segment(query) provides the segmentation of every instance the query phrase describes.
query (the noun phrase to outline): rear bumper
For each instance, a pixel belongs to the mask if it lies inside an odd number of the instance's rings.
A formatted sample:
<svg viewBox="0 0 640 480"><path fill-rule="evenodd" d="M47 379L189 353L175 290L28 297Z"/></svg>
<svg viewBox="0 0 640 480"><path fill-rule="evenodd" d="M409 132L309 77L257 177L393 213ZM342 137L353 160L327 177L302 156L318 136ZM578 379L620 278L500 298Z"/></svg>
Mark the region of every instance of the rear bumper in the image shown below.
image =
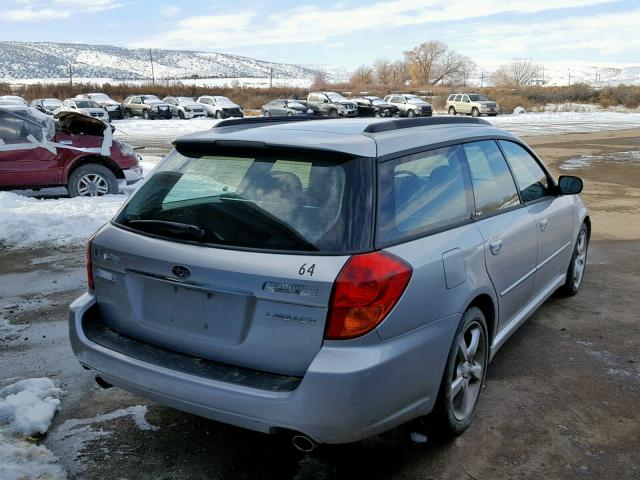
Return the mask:
<svg viewBox="0 0 640 480"><path fill-rule="evenodd" d="M71 304L70 321L70 336L72 348L80 363L92 369L109 383L166 405L211 419L253 430L270 433L283 429L304 433L319 443L348 443L371 436L430 412L438 391L445 362L460 315L450 316L390 340L375 342L371 345L343 346L343 342L325 342L304 376L289 390L266 389L228 382L176 370L171 363L161 364L163 356L158 354L158 363L128 355L94 342L86 335L83 318L95 303L93 295L85 294Z"/></svg>

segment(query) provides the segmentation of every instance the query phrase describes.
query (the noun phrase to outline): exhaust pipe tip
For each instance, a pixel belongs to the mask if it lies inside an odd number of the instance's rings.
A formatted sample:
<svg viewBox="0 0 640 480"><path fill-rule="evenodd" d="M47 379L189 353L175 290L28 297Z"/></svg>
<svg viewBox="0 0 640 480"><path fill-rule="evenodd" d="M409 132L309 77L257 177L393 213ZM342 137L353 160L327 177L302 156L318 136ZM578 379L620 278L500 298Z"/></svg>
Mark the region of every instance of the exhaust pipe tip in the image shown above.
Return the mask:
<svg viewBox="0 0 640 480"><path fill-rule="evenodd" d="M98 376L96 376L95 379L96 384L103 389L108 389L112 387L113 385L105 381L102 377Z"/></svg>
<svg viewBox="0 0 640 480"><path fill-rule="evenodd" d="M292 437L292 443L296 449L302 452L309 453L313 451L317 447L317 443L306 435L297 434Z"/></svg>

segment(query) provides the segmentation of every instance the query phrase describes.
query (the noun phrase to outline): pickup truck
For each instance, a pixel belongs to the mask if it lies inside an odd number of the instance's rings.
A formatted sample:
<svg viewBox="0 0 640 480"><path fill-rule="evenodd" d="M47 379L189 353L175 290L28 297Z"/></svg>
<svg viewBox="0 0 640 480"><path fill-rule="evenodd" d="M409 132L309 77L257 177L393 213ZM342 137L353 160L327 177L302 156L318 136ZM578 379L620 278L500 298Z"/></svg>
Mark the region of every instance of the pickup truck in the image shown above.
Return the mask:
<svg viewBox="0 0 640 480"><path fill-rule="evenodd" d="M306 101L298 100L298 102L313 110L313 114L317 115L335 117L341 116L348 117L356 117L358 112L357 104L334 92L310 92Z"/></svg>

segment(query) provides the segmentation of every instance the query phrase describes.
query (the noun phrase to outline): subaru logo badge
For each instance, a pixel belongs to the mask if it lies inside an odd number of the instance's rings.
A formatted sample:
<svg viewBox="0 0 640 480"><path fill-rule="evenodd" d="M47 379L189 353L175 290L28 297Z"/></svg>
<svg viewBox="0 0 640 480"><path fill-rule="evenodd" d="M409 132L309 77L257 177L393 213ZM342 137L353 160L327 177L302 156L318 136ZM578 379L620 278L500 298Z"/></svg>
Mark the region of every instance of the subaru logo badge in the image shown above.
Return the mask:
<svg viewBox="0 0 640 480"><path fill-rule="evenodd" d="M177 277L183 279L189 278L191 276L191 272L189 268L185 266L181 265L177 265L172 268L172 273Z"/></svg>

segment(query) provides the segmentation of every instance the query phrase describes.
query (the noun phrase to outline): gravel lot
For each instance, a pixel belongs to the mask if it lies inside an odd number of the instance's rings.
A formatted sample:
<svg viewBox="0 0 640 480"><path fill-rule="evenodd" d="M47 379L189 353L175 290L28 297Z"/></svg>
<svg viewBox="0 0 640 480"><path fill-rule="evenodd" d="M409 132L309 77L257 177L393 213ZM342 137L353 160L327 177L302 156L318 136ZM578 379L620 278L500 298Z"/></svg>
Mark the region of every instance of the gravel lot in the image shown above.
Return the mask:
<svg viewBox="0 0 640 480"><path fill-rule="evenodd" d="M72 479L210 479L225 478L322 479L345 478L477 479L567 478L622 479L640 478L640 351L640 317L638 313L640 281L640 165L616 164L614 155L610 164L587 166L578 172L586 181L585 199L592 211L594 230L585 280L580 294L570 299L552 298L506 343L491 364L475 422L466 433L451 443L411 444L405 427L353 445L321 447L311 454L296 453L287 439L241 430L164 407L117 389L99 390L90 373L82 370L73 357L66 337L67 304L84 289L84 247L68 247L0 250L0 319L8 320L14 332L10 339L0 340L0 387L23 378L47 376L57 381L67 393L51 430L41 441L56 454ZM629 130L532 137L528 139L557 175L563 162L582 155L598 155L640 150L640 130Z"/></svg>

